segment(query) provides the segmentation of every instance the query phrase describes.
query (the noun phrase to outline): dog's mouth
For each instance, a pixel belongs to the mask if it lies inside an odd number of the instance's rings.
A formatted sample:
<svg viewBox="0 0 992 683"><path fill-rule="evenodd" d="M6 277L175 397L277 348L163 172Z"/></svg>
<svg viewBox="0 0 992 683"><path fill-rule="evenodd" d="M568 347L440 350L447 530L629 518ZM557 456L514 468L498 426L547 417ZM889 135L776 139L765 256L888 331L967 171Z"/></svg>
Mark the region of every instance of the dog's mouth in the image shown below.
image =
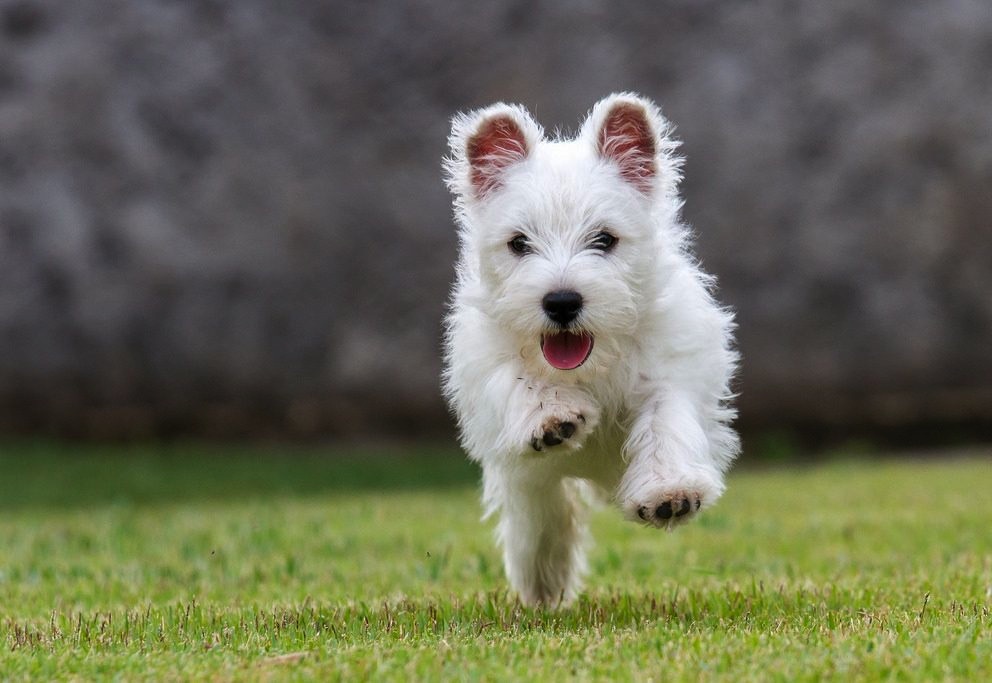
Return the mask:
<svg viewBox="0 0 992 683"><path fill-rule="evenodd" d="M593 337L586 332L576 333L563 331L555 333L545 334L541 336L541 349L546 360L552 367L562 370L571 370L579 367L585 362L591 353L593 346Z"/></svg>

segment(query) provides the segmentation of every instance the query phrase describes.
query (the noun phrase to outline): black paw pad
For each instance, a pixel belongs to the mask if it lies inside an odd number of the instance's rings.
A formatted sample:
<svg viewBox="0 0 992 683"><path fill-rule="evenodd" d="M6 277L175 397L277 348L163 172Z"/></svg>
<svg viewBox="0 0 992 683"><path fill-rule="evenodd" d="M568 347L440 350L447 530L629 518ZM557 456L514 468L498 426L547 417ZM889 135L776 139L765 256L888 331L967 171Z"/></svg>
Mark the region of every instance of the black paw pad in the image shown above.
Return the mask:
<svg viewBox="0 0 992 683"><path fill-rule="evenodd" d="M563 422L560 426L558 432L562 439L567 439L571 437L575 434L576 428L573 422Z"/></svg>
<svg viewBox="0 0 992 683"><path fill-rule="evenodd" d="M657 517L661 519L670 519L673 515L673 510L671 501L666 501L659 506L656 511Z"/></svg>
<svg viewBox="0 0 992 683"><path fill-rule="evenodd" d="M553 446L558 445L562 443L563 439L558 437L555 433L550 431L546 431L543 436L543 441L545 445L549 446Z"/></svg>
<svg viewBox="0 0 992 683"><path fill-rule="evenodd" d="M679 508L675 513L675 517L681 517L689 513L691 508L690 503L688 499L683 499Z"/></svg>

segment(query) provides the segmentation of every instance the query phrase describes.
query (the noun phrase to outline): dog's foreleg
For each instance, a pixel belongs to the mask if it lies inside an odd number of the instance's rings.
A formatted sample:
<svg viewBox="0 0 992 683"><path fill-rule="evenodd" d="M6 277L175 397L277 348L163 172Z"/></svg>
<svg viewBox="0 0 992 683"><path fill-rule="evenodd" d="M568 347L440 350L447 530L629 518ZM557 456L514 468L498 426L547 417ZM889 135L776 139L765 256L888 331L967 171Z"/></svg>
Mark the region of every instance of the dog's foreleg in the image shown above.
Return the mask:
<svg viewBox="0 0 992 683"><path fill-rule="evenodd" d="M528 378L515 368L502 367L481 378L460 382L456 398L464 446L472 458L484 462L503 462L537 454L563 453L580 448L589 434L597 427L600 411L595 401L583 390L574 386L558 387Z"/></svg>
<svg viewBox="0 0 992 683"><path fill-rule="evenodd" d="M470 385L482 389L470 398L477 411L467 413L472 419L464 425L463 436L472 456L482 463L484 474L484 503L488 514L499 514L497 533L503 552L505 569L511 584L526 604L555 606L569 601L576 593L584 566L584 506L571 483L562 477L570 457L596 425L599 418L599 406L583 391L574 387L557 388L532 381L509 368L503 368L489 375L485 382Z"/></svg>
<svg viewBox="0 0 992 683"><path fill-rule="evenodd" d="M713 504L724 490L723 479L711 453L711 446L694 405L687 397L669 388L652 393L636 415L624 449L629 463L616 493L616 499L628 519L668 528L693 518L698 511Z"/></svg>

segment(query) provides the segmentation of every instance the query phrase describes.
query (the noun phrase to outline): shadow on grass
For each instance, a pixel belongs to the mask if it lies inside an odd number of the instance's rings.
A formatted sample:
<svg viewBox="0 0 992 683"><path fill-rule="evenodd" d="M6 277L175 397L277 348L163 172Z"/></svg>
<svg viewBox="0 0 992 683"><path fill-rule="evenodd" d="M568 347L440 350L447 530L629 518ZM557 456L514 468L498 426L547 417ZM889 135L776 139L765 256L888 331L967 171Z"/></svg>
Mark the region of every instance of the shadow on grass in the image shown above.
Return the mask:
<svg viewBox="0 0 992 683"><path fill-rule="evenodd" d="M192 443L104 446L32 441L0 443L0 510L48 507L79 507L111 503L139 504L199 500L271 497L289 495L321 495L371 490L410 490L472 486L478 481L478 470L452 445L431 447L426 445L376 447L316 446L299 447Z"/></svg>

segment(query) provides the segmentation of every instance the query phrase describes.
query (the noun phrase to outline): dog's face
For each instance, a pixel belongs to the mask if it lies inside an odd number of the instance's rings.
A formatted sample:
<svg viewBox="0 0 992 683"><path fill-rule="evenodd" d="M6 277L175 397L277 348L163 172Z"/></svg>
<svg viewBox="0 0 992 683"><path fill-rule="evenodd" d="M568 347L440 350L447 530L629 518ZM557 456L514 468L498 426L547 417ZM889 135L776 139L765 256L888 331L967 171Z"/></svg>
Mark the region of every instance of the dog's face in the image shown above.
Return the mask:
<svg viewBox="0 0 992 683"><path fill-rule="evenodd" d="M633 96L618 95L598 103L575 139L550 141L525 110L500 104L455 120L451 143L453 156L448 162L449 182L454 192L462 230L462 268L476 275L482 291L462 292L514 337L523 358L562 371L611 363L620 340L635 333L647 299L658 295L659 219L672 220L678 209L675 187L678 174L665 122L652 104Z"/></svg>

